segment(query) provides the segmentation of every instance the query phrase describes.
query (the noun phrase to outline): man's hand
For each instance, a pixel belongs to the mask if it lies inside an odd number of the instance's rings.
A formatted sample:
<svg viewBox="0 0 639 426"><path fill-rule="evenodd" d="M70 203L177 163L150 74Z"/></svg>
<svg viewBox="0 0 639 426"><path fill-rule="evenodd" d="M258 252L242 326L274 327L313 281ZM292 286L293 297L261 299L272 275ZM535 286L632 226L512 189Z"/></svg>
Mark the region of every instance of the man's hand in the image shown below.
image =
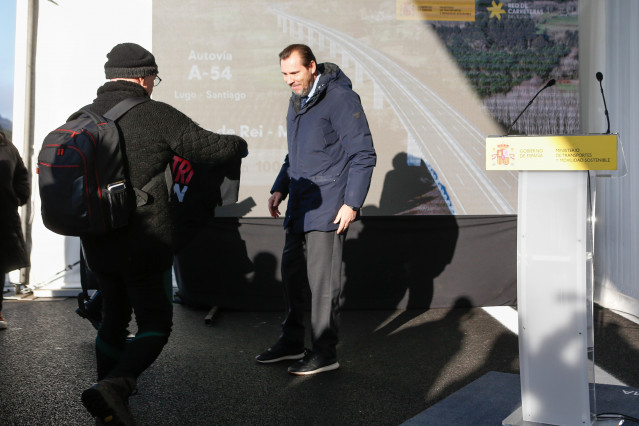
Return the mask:
<svg viewBox="0 0 639 426"><path fill-rule="evenodd" d="M268 206L270 214L273 218L278 218L280 215L279 206L283 198L282 193L276 191L269 197L268 202Z"/></svg>
<svg viewBox="0 0 639 426"><path fill-rule="evenodd" d="M335 219L333 223L336 224L340 223L337 230L337 234L340 234L348 229L349 225L356 219L357 213L349 206L345 204L339 210Z"/></svg>

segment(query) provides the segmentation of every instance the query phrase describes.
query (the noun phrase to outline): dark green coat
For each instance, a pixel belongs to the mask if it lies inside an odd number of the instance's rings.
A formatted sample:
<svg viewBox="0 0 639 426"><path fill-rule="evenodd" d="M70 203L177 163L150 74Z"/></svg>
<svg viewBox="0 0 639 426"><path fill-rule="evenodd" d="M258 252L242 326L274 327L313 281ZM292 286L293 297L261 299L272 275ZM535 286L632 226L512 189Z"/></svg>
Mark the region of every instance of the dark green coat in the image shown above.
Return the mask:
<svg viewBox="0 0 639 426"><path fill-rule="evenodd" d="M31 192L30 177L17 149L12 143L0 140L0 273L5 273L30 265L28 252L22 232L20 217L18 213L19 199L21 205L25 204L30 196Z"/></svg>

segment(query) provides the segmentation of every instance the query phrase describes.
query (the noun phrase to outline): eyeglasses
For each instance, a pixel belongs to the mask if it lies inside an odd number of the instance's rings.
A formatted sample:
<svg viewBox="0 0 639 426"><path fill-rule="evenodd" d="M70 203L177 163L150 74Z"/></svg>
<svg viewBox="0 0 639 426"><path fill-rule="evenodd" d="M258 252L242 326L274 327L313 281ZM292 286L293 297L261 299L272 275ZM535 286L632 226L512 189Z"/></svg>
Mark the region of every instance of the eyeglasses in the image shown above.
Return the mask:
<svg viewBox="0 0 639 426"><path fill-rule="evenodd" d="M159 86L162 80L158 75L156 75L154 81L154 86Z"/></svg>

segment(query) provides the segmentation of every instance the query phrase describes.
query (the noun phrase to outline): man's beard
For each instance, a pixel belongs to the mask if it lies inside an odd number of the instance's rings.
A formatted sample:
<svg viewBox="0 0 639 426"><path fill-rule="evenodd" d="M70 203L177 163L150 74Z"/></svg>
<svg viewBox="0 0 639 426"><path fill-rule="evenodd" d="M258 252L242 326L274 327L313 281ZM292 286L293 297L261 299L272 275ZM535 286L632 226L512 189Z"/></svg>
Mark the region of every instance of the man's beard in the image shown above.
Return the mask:
<svg viewBox="0 0 639 426"><path fill-rule="evenodd" d="M313 86L314 81L312 80L310 80L303 85L299 95L301 97L306 97L310 92Z"/></svg>

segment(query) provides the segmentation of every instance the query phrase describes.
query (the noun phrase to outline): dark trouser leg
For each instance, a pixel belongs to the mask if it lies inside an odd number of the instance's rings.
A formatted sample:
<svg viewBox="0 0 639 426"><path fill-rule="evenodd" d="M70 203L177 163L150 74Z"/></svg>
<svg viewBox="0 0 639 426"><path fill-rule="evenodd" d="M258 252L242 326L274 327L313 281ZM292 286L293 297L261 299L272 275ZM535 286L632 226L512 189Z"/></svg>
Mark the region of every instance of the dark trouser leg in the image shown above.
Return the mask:
<svg viewBox="0 0 639 426"><path fill-rule="evenodd" d="M303 346L304 344L304 309L309 289L307 276L305 252L305 234L286 231L286 238L282 258L282 264L281 268L284 291L285 309L285 318L282 324L282 335L279 337L289 344Z"/></svg>
<svg viewBox="0 0 639 426"><path fill-rule="evenodd" d="M338 234L334 232L325 232L313 231L306 234L307 262L308 278L312 295L311 321L313 332L312 338L313 346L313 351L328 358L336 356L336 346L338 342L338 331L340 320L340 312L342 293L342 251L345 234Z"/></svg>
<svg viewBox="0 0 639 426"><path fill-rule="evenodd" d="M104 301L104 316L102 325L98 333L97 349L98 359L98 380L107 377L129 377L136 378L156 360L168 340L172 325L171 279L170 270L130 277L125 277L121 283L107 282L105 286L101 284ZM138 332L133 342L126 344L126 331L132 310L135 314Z"/></svg>
<svg viewBox="0 0 639 426"><path fill-rule="evenodd" d="M0 313L2 310L3 299L4 287L6 278L6 274L3 273L2 276L2 281L0 284Z"/></svg>
<svg viewBox="0 0 639 426"><path fill-rule="evenodd" d="M98 380L104 379L109 372L117 365L123 354L126 341L126 330L130 321L132 310L128 301L124 281L116 275L96 274L100 284L100 290L103 296L103 320L98 331L96 342L96 353Z"/></svg>
<svg viewBox="0 0 639 426"><path fill-rule="evenodd" d="M115 368L107 375L111 377L132 377L136 378L154 362L160 354L167 342L171 332L173 311L172 298L172 282L170 269L148 275L132 281L128 286L128 296L135 315L138 331L132 342L126 345L123 357Z"/></svg>

